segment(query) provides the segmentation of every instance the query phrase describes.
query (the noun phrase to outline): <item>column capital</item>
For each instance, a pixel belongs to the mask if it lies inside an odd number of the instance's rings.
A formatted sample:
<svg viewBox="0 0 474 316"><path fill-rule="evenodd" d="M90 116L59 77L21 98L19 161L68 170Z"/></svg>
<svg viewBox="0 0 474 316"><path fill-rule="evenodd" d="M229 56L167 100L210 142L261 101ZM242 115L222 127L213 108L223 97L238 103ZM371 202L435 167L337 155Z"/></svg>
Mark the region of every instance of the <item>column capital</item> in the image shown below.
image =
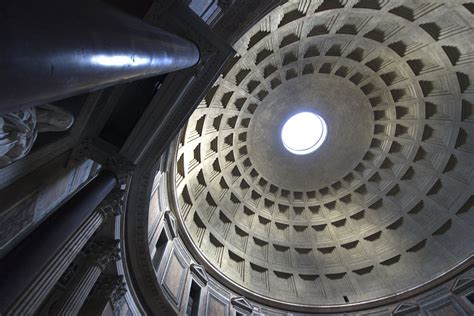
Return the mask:
<svg viewBox="0 0 474 316"><path fill-rule="evenodd" d="M98 264L103 271L107 266L107 265L120 259L119 240L115 239L101 238L96 239L98 240L93 240L88 244L84 250L84 252L87 256L87 260L93 264Z"/></svg>
<svg viewBox="0 0 474 316"><path fill-rule="evenodd" d="M122 281L116 285L116 286L113 290L110 297L112 305L115 307L117 307L122 304L120 304L120 303L124 297L127 292L127 290L125 282L123 280L123 275L122 277Z"/></svg>
<svg viewBox="0 0 474 316"><path fill-rule="evenodd" d="M125 191L118 189L114 189L100 204L97 209L101 214L105 220L122 214L122 209L124 202L125 195Z"/></svg>
<svg viewBox="0 0 474 316"><path fill-rule="evenodd" d="M127 290L123 275L109 275L105 274L100 277L96 284L95 288L91 294L95 298L105 298L117 301L126 294Z"/></svg>

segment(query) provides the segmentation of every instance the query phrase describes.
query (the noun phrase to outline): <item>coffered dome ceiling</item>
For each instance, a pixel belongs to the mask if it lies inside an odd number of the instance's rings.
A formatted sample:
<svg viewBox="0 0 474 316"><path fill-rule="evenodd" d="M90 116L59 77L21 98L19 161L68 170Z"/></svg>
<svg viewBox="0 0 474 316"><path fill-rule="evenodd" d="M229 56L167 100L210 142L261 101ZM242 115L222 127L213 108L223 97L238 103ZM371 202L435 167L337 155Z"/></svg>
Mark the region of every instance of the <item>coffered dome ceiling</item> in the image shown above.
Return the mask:
<svg viewBox="0 0 474 316"><path fill-rule="evenodd" d="M383 0L335 1L294 0L280 6L252 28L234 46L237 53L232 66L220 78L192 116L178 141L175 181L180 217L193 244L215 269L214 274L224 276L253 295L294 304L321 306L362 302L396 294L430 281L471 255L474 250L473 169L474 161L474 70L473 3L462 1L393 1ZM284 148L280 136L282 125L291 115L301 111L318 113L327 122L328 138L317 151L305 156L293 155Z"/></svg>

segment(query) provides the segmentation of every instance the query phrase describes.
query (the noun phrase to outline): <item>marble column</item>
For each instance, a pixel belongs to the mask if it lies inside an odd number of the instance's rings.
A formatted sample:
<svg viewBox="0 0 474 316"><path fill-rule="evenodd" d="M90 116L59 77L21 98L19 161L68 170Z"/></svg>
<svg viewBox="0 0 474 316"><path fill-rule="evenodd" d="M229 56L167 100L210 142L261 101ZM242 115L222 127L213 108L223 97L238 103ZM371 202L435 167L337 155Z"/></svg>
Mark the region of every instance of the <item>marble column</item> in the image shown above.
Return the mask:
<svg viewBox="0 0 474 316"><path fill-rule="evenodd" d="M71 315L77 315L100 276L106 267L111 263L119 259L119 250L118 246L119 240L113 240L101 238L93 241L87 246L85 252L88 252L87 258L83 264L82 268L77 273L78 275L75 279L72 285L63 296L51 311L51 314L68 316Z"/></svg>
<svg viewBox="0 0 474 316"><path fill-rule="evenodd" d="M101 315L106 306L109 302L113 307L117 307L124 296L127 292L123 276L111 275L102 275L98 280L96 285L83 306L80 311L80 315Z"/></svg>
<svg viewBox="0 0 474 316"><path fill-rule="evenodd" d="M5 43L0 51L0 85L4 88L0 89L0 114L12 112L100 89L120 83L141 79L190 67L198 63L200 56L199 50L195 44L151 25L137 18L128 15L98 0L46 0L42 1L30 0L4 1L0 3L0 11L4 17L0 21L0 42Z"/></svg>
<svg viewBox="0 0 474 316"><path fill-rule="evenodd" d="M117 183L116 177L111 172L101 172L98 176L61 207L16 247L0 261L0 311L1 315L30 315L35 313L61 276L106 218L118 210L117 206L120 202L117 193L110 193Z"/></svg>

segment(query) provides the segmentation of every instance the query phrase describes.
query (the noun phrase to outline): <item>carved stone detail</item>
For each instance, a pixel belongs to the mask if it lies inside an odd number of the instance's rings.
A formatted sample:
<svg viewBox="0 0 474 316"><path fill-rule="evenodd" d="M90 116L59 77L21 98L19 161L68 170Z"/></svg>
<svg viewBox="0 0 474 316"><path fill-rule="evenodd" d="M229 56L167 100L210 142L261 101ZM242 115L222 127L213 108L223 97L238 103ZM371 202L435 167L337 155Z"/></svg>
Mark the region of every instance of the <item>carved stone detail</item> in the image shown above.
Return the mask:
<svg viewBox="0 0 474 316"><path fill-rule="evenodd" d="M191 272L193 276L195 276L196 281L198 281L202 287L206 286L208 282L208 277L204 267L200 265L196 264L191 264L190 267Z"/></svg>
<svg viewBox="0 0 474 316"><path fill-rule="evenodd" d="M86 159L90 159L102 165L102 167L115 173L119 181L119 186L123 186L129 177L133 172L136 166L130 161L124 157L118 154L114 148L110 148L110 145L102 140L88 137L83 139L81 143L73 149L69 159L69 165L75 165Z"/></svg>
<svg viewBox="0 0 474 316"><path fill-rule="evenodd" d="M419 310L419 306L417 304L413 303L401 303L394 309L393 314L394 315L403 315L414 312Z"/></svg>
<svg viewBox="0 0 474 316"><path fill-rule="evenodd" d="M118 283L111 293L111 297L110 298L113 306L116 307L120 306L121 305L126 293L127 293L127 290L125 282L121 281L123 282ZM123 281L123 276L121 278Z"/></svg>
<svg viewBox="0 0 474 316"><path fill-rule="evenodd" d="M177 237L178 236L177 231L177 226L175 217L172 213L171 211L166 211L164 215L166 222L167 225L171 234L171 239L173 239Z"/></svg>
<svg viewBox="0 0 474 316"><path fill-rule="evenodd" d="M458 294L465 290L474 285L474 278L472 277L458 277L452 286L451 288L451 292L455 294Z"/></svg>
<svg viewBox="0 0 474 316"><path fill-rule="evenodd" d="M231 303L235 309L246 314L251 314L253 310L253 307L248 301L245 297L241 296L239 297L235 297L231 299Z"/></svg>
<svg viewBox="0 0 474 316"><path fill-rule="evenodd" d="M126 294L127 290L126 289L126 285L124 281L124 277L121 275L104 275L99 278L93 291L91 294L94 298L104 298L113 300L117 301Z"/></svg>
<svg viewBox="0 0 474 316"><path fill-rule="evenodd" d="M240 0L238 5L228 7L226 15L220 19L215 28L217 32L231 44L245 32L249 25L253 25L262 18L265 12L269 12L274 8L281 4L282 0L269 0L265 1L245 0ZM224 0L228 2L232 0Z"/></svg>
<svg viewBox="0 0 474 316"><path fill-rule="evenodd" d="M103 271L111 262L114 262L120 259L119 239L112 239L101 238L93 241L82 251L87 255L87 260L92 263L100 266Z"/></svg>
<svg viewBox="0 0 474 316"><path fill-rule="evenodd" d="M101 214L105 220L122 214L122 210L124 202L124 197L125 191L118 189L113 190L100 204L97 209Z"/></svg>
<svg viewBox="0 0 474 316"><path fill-rule="evenodd" d="M104 168L113 171L117 176L119 180L119 184L123 186L126 182L126 179L134 172L135 166L134 164L124 157L119 155L111 155L104 164Z"/></svg>
<svg viewBox="0 0 474 316"><path fill-rule="evenodd" d="M36 140L38 133L47 132L60 132L68 130L74 124L74 116L70 113L56 106L50 104L46 104L40 106L28 109L0 115L0 167L3 167L28 155L32 148Z"/></svg>

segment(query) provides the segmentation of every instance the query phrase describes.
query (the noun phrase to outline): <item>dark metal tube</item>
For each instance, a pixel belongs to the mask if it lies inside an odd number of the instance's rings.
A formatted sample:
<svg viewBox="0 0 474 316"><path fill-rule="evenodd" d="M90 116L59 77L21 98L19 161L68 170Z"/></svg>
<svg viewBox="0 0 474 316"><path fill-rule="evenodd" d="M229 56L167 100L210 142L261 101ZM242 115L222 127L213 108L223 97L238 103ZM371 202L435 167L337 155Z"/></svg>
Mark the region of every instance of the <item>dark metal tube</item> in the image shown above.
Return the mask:
<svg viewBox="0 0 474 316"><path fill-rule="evenodd" d="M152 26L141 20L123 13L97 0L47 0L43 1L31 0L2 0L0 4L0 84L0 114L42 104L121 83L149 77L193 66L199 61L199 51L196 44Z"/></svg>
<svg viewBox="0 0 474 316"><path fill-rule="evenodd" d="M0 261L0 314L4 313L27 288L54 257L68 240L96 208L103 199L110 193L117 183L115 175L110 172L101 172L98 176L62 206L49 218L36 229Z"/></svg>

